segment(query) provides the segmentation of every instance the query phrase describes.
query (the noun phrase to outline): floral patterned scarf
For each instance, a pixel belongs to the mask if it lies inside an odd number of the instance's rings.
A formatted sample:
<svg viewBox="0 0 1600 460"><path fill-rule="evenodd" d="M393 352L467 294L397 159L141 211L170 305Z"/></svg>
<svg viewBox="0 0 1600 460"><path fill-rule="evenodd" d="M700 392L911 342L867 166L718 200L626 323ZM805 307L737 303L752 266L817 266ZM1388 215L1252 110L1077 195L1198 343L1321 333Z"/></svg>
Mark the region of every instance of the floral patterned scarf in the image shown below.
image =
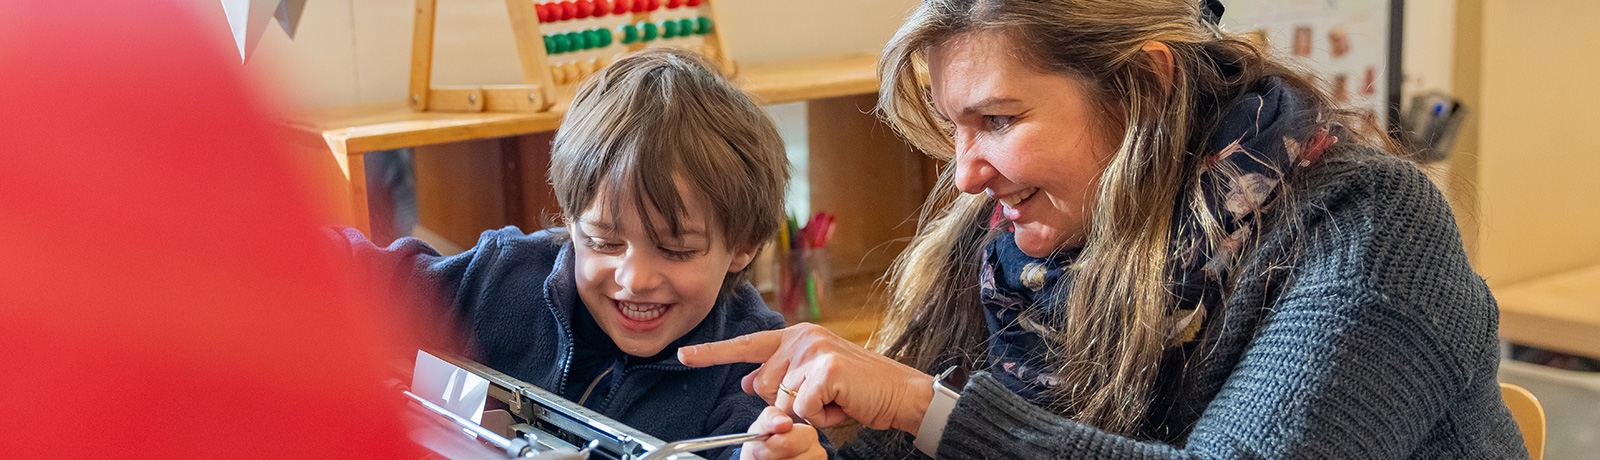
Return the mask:
<svg viewBox="0 0 1600 460"><path fill-rule="evenodd" d="M1195 215L1181 215L1176 226L1170 289L1177 298L1170 316L1169 349L1193 344L1201 337L1208 311L1222 302L1224 283L1242 246L1253 236L1259 215L1269 208L1282 180L1295 170L1314 163L1337 139L1327 125L1316 118L1301 95L1278 79L1270 77L1257 84L1254 90L1237 99L1224 115L1199 170L1204 199L1213 219L1220 223L1226 238L1214 247L1207 244ZM990 373L1017 394L1042 404L1050 387L1059 384L1044 357L1045 344L1035 331L1044 326L1028 323L1030 309L1051 309L1066 299L1063 289L1070 289L1072 264L1080 252L1079 248L1066 249L1044 258L1034 258L1022 253L998 209L990 224L1006 229L986 246L980 274L980 293L990 334Z"/></svg>

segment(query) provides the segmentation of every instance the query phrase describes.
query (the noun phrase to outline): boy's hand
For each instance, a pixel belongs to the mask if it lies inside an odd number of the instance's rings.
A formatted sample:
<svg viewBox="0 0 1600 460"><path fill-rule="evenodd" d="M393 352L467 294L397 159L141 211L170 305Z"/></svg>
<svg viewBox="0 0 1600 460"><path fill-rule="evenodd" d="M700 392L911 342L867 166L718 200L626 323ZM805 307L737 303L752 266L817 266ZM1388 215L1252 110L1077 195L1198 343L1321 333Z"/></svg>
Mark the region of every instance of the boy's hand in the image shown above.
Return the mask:
<svg viewBox="0 0 1600 460"><path fill-rule="evenodd" d="M820 444L816 429L810 425L794 424L791 418L783 410L770 406L765 408L759 417L750 427L750 432L770 432L775 433L763 441L754 441L743 444L741 451L741 460L813 459L827 459L827 454Z"/></svg>

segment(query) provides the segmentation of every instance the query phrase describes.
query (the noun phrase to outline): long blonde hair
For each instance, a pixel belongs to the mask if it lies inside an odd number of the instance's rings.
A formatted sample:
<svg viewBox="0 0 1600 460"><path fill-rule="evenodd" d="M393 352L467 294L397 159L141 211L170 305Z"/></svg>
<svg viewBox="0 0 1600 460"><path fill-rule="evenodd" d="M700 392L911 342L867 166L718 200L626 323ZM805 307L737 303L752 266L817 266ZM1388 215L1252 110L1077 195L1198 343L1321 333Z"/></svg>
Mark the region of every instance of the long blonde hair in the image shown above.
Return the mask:
<svg viewBox="0 0 1600 460"><path fill-rule="evenodd" d="M1187 215L1214 247L1224 236L1200 192L1197 163L1227 104L1265 76L1276 76L1311 99L1311 107L1335 121L1345 119L1312 80L1268 52L1264 44L1240 35L1217 33L1202 24L1197 0L924 0L890 41L880 59L879 115L916 146L946 163L913 242L896 261L890 275L892 291L889 314L872 344L880 352L931 374L953 364L971 369L984 362L987 336L977 285L982 249L991 236L987 223L994 209L994 200L982 195L956 195L949 163L954 154L951 133L933 113L926 73L926 50L967 34L985 33L1008 40L1024 63L1079 81L1110 120L1103 120L1121 142L1102 175L1084 250L1075 264L1072 290L1031 321L1046 345L1045 356L1062 385L1052 388L1053 408L1078 421L1115 433L1133 435L1149 409L1155 378L1171 334L1169 314L1175 300L1168 287L1175 220ZM1175 61L1170 80L1140 49L1152 40L1167 45Z"/></svg>

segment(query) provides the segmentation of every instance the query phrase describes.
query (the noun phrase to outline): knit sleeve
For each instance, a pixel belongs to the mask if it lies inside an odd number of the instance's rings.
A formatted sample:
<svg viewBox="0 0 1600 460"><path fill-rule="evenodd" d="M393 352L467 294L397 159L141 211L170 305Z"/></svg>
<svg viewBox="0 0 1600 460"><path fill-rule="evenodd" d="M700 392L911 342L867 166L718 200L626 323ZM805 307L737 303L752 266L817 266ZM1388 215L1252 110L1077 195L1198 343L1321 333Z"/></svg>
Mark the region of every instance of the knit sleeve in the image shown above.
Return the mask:
<svg viewBox="0 0 1600 460"><path fill-rule="evenodd" d="M950 418L938 452L942 458L1196 458L1510 458L1527 456L1494 386L1496 309L1486 287L1468 265L1452 218L1441 196L1415 168L1388 163L1361 168L1343 194L1315 210L1324 216L1307 227L1292 278L1270 306L1250 343L1181 446L1143 442L1097 430L1029 404L987 375L979 374L967 386Z"/></svg>

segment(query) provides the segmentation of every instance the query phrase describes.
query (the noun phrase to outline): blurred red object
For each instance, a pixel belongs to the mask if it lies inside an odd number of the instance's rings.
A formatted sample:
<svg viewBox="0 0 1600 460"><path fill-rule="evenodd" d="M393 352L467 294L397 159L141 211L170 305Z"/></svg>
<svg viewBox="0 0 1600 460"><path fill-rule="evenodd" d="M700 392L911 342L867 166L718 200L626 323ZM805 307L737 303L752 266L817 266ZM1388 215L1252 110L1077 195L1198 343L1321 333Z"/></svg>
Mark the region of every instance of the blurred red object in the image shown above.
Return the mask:
<svg viewBox="0 0 1600 460"><path fill-rule="evenodd" d="M299 172L244 83L235 52L202 31L198 22L224 19L196 16L186 1L0 0L0 249L0 438L0 458L116 457L121 458L418 458L396 419L398 394L383 387L378 354L395 345L396 317L356 284L347 260L332 249Z"/></svg>

